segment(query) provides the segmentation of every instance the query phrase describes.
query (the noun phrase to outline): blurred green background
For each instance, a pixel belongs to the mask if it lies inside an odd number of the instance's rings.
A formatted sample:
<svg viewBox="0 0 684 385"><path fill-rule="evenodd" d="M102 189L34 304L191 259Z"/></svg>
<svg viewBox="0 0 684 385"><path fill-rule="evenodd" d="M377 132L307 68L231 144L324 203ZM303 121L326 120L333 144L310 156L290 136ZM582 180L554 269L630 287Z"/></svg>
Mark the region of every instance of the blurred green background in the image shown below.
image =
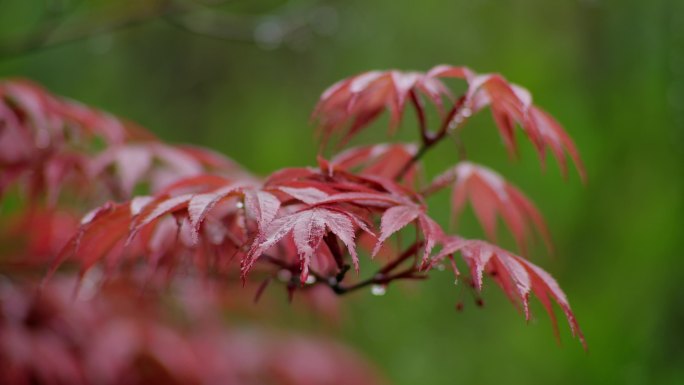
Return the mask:
<svg viewBox="0 0 684 385"><path fill-rule="evenodd" d="M499 171L537 202L551 226L557 251L551 258L538 246L531 258L554 275L568 295L589 343L587 354L561 324L562 346L556 345L548 317L535 305L536 319L528 325L491 282L484 292L486 307L478 309L447 272L419 286L393 285L383 298L360 292L345 300L345 319L340 330L327 331L363 352L396 384L684 384L684 178L684 5L683 1L557 0L495 1L491 0L353 1L172 1L0 0L0 77L26 76L59 93L135 120L169 141L202 144L222 152L262 175L280 167L314 164L316 147L308 117L321 91L336 80L365 70L391 68L426 70L437 63L463 64L482 72L495 71L530 89L538 103L557 117L575 139L588 168L589 184L584 187L573 172L565 182L553 162L542 172L530 143L524 142L521 160L510 162L487 113L474 119L463 134L469 157ZM445 143L427 157L428 171L435 174L458 159L452 143ZM446 226L447 195L434 198L433 215ZM458 229L468 236L482 236L471 215L465 217ZM412 116L407 115L399 139L416 138ZM361 140L384 140L383 122ZM455 302L466 299L464 312L454 311ZM304 322L299 327L321 329L312 322Z"/></svg>

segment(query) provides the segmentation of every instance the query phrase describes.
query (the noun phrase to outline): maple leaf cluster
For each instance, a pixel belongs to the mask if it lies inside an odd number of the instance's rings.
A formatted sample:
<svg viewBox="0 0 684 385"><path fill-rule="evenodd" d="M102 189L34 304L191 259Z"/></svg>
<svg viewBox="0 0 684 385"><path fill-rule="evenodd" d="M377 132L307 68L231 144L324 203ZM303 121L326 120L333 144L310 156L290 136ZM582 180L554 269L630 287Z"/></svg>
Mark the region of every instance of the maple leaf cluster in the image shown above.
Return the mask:
<svg viewBox="0 0 684 385"><path fill-rule="evenodd" d="M567 168L566 152L577 166L581 178L586 179L584 168L574 143L556 120L546 112L533 104L531 94L525 88L509 82L500 74L478 74L466 67L439 65L424 73L396 71L371 71L342 80L325 91L312 116L319 121L325 143L331 135L338 133L344 143L365 128L385 110L390 111L390 132L394 131L401 120L405 107L409 102L418 116L423 142L430 143L440 139L444 135L463 126L471 115L489 107L505 145L512 154L517 153L514 128L519 125L534 145L543 163L548 148L552 153L565 173ZM425 106L421 95L435 106L442 120L438 132L431 133L427 129ZM447 78L464 79L467 83L467 91L457 99L442 80Z"/></svg>
<svg viewBox="0 0 684 385"><path fill-rule="evenodd" d="M136 124L67 99L55 97L39 86L25 79L0 81L0 195L13 186L21 186L22 194L34 199L44 198L50 205L56 205L62 188L69 187L71 195L82 197L91 196L97 205L103 198L130 199L135 188L146 185L150 191L155 191L180 178L209 172L222 175L240 175L246 178L245 172L231 160L211 150L190 146L172 146L158 140L149 132Z"/></svg>
<svg viewBox="0 0 684 385"><path fill-rule="evenodd" d="M169 311L152 292L144 296L125 280L111 281L100 288L95 297L73 299L74 278L59 277L37 296L37 288L30 283L11 284L5 281L0 286L0 384L65 384L74 385L97 384L289 384L380 384L384 382L375 369L354 352L339 344L324 338L270 331L254 325L249 328L227 326L220 320L220 297L205 290L198 291L196 286L188 284L179 287L173 294L179 300L174 309L184 309L184 318L192 321L192 329L170 320Z"/></svg>
<svg viewBox="0 0 684 385"><path fill-rule="evenodd" d="M320 304L320 288L341 295L371 286L379 293L395 281L426 279L447 260L457 278L480 292L486 273L530 319L529 298L534 293L555 323L553 301L562 309L573 333L585 342L563 290L549 274L519 255L482 240L470 240L448 232L428 214L430 196L451 186L452 216L456 219L469 202L491 243L496 241L498 217L508 227L522 255L526 255L531 234L538 231L551 251L550 233L537 207L516 187L489 168L462 160L426 184L421 157L448 136L457 136L473 114L489 108L510 155L518 153L514 130L519 127L534 146L543 162L550 151L566 174L568 156L584 181L586 175L574 143L556 120L533 103L528 91L497 74L478 74L468 68L440 65L426 72L372 71L342 80L324 92L312 115L319 128L323 148L336 139L338 149L388 111L390 132L397 131L408 105L415 111L420 139L419 144L389 143L348 148L327 158L320 155L314 167L280 169L264 177L253 175L223 155L201 148L166 144L133 123L56 96L25 80L0 82L0 193L19 192L27 196L28 208L4 226L0 239L24 242L4 257L8 271L27 263L67 272L75 264L82 279L95 269L107 279L125 279L129 282L169 282L189 276L206 277L217 275L236 285L258 283L253 296L258 300L273 281L283 284L292 300L295 293ZM442 80L451 78L466 81L466 91L457 97ZM361 271L362 257L383 263L375 272ZM433 104L439 124L430 129L426 103ZM84 214L83 201L96 208ZM469 275L461 274L461 264L466 265ZM147 351L159 364L163 359ZM33 227L36 232L21 231Z"/></svg>

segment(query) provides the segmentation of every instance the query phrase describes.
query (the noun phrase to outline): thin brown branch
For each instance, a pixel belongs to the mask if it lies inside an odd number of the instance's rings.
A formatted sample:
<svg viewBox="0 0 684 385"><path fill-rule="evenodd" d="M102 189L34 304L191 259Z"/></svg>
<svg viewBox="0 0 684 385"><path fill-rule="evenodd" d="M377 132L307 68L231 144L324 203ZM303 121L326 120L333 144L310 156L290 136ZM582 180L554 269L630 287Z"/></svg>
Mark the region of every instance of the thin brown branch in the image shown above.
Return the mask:
<svg viewBox="0 0 684 385"><path fill-rule="evenodd" d="M419 248L423 246L424 242L423 240L416 242L408 248L401 254L395 259L389 263L379 270L378 274L387 274L393 270L406 260L415 254Z"/></svg>
<svg viewBox="0 0 684 385"><path fill-rule="evenodd" d="M336 294L341 295L349 293L371 285L383 285L399 279L423 279L427 277L419 273L416 265L412 264L405 270L401 272L393 274L388 274L391 272L416 253L417 250L423 245L423 241L419 241L414 243L396 258L380 269L371 277L364 280L348 286L343 285L341 279L334 278L320 281L328 285Z"/></svg>
<svg viewBox="0 0 684 385"><path fill-rule="evenodd" d="M410 99L415 109L419 125L420 132L423 144L430 141L431 135L428 129L427 124L427 120L425 114L424 106L422 102L418 97L415 91L412 89L409 93Z"/></svg>
<svg viewBox="0 0 684 385"><path fill-rule="evenodd" d="M387 275L377 274L365 280L349 286L340 286L342 285L331 286L335 293L341 295L346 294L373 285L385 285L393 281L401 279L419 280L426 279L427 275L418 273L414 265L412 267L402 272L391 275Z"/></svg>
<svg viewBox="0 0 684 385"><path fill-rule="evenodd" d="M434 134L431 134L427 128L424 128L421 123L421 132L422 144L414 156L404 165L395 178L397 180L401 180L416 163L434 146L447 136L448 133L458 127L463 123L463 119L459 120L458 118L464 109L465 100L465 96L458 99L443 120L438 131ZM415 99L412 92L412 100Z"/></svg>
<svg viewBox="0 0 684 385"><path fill-rule="evenodd" d="M422 240L414 243L400 254L399 256L381 268L371 277L348 286L341 284L345 277L346 273L350 268L349 264L344 264L338 274L335 277L323 275L311 269L308 272L316 279L315 284L327 285L336 294L341 295L358 290L371 285L385 285L395 280L408 279L412 280L421 279L425 279L427 276L421 273L414 262L404 270L397 273L389 274L404 262L411 258L424 243ZM294 290L293 285L300 288L305 289L313 286L314 284L301 287L296 277L298 272L298 266L295 264L291 264L272 256L263 253L258 260L271 264L282 269L288 270L292 274L292 278L288 284L288 290Z"/></svg>

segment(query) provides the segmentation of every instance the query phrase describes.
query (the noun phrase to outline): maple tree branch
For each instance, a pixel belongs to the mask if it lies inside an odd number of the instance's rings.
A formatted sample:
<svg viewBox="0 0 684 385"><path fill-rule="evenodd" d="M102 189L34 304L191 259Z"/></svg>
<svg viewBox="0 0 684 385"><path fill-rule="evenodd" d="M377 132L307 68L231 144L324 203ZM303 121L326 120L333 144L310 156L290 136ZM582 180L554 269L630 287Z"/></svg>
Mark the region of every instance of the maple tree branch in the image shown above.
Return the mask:
<svg viewBox="0 0 684 385"><path fill-rule="evenodd" d="M403 252L396 258L380 269L371 277L351 285L347 286L341 284L342 279L336 279L340 276L331 279L323 280L322 283L327 284L336 294L341 295L349 293L366 287L372 285L385 285L397 279L425 279L427 276L418 272L417 266L413 264L405 270L401 272L393 274L389 274L404 262L415 254L419 248L423 245L423 241L415 242Z"/></svg>
<svg viewBox="0 0 684 385"><path fill-rule="evenodd" d="M458 114L463 112L466 99L465 95L459 98L446 116L441 125L438 134L438 136L442 137L462 124L464 120L459 121L458 122L456 118Z"/></svg>
<svg viewBox="0 0 684 385"><path fill-rule="evenodd" d="M413 165L417 163L429 150L447 136L451 132L455 130L462 125L465 119L458 119L459 115L464 115L464 105L466 100L465 96L461 96L455 103L443 120L439 129L435 134L431 134L424 126L424 115L422 119L419 111L419 116L422 144L414 156L404 165L395 178L396 180L400 180L406 175ZM411 98L413 103L420 103L415 94L411 92Z"/></svg>
<svg viewBox="0 0 684 385"><path fill-rule="evenodd" d="M393 281L401 279L419 280L427 278L427 275L420 273L415 263L408 267L404 270L396 273L390 274L398 267L407 260L416 254L419 248L425 243L421 240L414 243L405 250L394 259L381 268L372 276L366 279L347 286L342 284L347 272L350 270L351 266L347 263L342 265L339 272L334 276L327 276L310 269L309 272L316 280L314 284L301 287L297 277L300 268L296 264L292 264L267 254L262 254L258 260L268 263L290 272L292 276L288 285L290 289L293 284L301 289L305 289L317 284L327 285L335 293L339 295L347 294L372 285L385 285ZM257 298L261 296L263 290L268 283L262 282L257 293Z"/></svg>
<svg viewBox="0 0 684 385"><path fill-rule="evenodd" d="M275 257L266 254L262 254L257 260L266 262L271 264L282 269L290 272L292 276L291 281L294 281L299 273L299 266L295 263L288 263ZM312 276L316 278L317 282L327 282L330 278L323 275L315 271L310 269L309 271ZM337 278L342 274L342 279L351 266L345 264L342 268L340 273L338 273ZM298 279L296 283L299 283Z"/></svg>
<svg viewBox="0 0 684 385"><path fill-rule="evenodd" d="M413 88L409 93L410 99L416 111L417 116L420 130L420 132L423 143L425 143L429 141L431 137L431 133L429 131L427 127L427 122L425 114L424 107L421 101L418 97Z"/></svg>
<svg viewBox="0 0 684 385"><path fill-rule="evenodd" d="M379 270L378 274L386 274L392 271L407 259L414 255L418 250L418 249L424 245L424 241L420 240L422 241L415 242L394 260L389 263Z"/></svg>
<svg viewBox="0 0 684 385"><path fill-rule="evenodd" d="M373 285L385 285L393 281L400 279L422 280L427 278L427 275L419 274L414 265L412 267L399 273L391 275L376 274L372 277L349 286L335 285L331 287L336 294L342 295Z"/></svg>

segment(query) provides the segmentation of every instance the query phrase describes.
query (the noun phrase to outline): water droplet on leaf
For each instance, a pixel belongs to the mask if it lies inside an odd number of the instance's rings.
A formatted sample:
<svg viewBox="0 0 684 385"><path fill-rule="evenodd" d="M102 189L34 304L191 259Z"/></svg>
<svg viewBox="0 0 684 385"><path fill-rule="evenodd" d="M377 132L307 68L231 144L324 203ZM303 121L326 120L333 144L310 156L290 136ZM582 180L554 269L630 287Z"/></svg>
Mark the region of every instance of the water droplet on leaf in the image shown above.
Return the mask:
<svg viewBox="0 0 684 385"><path fill-rule="evenodd" d="M377 284L371 286L371 293L376 296L381 296L386 294L386 285Z"/></svg>

